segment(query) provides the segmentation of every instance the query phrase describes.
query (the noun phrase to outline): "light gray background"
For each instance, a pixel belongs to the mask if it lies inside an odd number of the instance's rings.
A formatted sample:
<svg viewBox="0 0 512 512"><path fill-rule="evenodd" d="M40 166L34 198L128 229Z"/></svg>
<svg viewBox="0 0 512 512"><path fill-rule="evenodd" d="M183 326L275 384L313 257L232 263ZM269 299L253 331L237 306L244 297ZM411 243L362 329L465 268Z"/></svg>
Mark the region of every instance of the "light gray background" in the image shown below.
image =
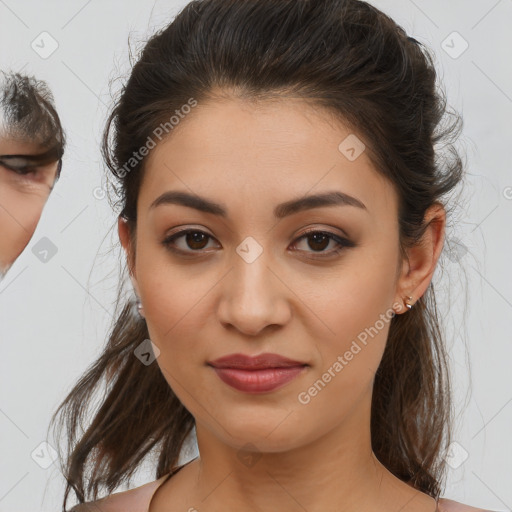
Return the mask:
<svg viewBox="0 0 512 512"><path fill-rule="evenodd" d="M60 511L64 484L56 463L43 470L31 456L35 449L43 461L49 457L39 445L45 441L50 416L80 375L101 351L113 310L119 252L109 250L117 241L116 220L106 199L100 196L104 182L99 143L111 99L109 81L121 77L112 83L112 91L117 91L128 71L128 34L135 50L158 28L167 24L186 1L30 1L0 0L0 69L28 72L49 83L69 139L62 174L30 243L0 286L1 387L0 392L0 512ZM389 14L413 36L433 48L450 104L463 114L465 124L459 147L467 156L466 197L447 235L447 248L442 258L444 272L436 271L435 281L441 291L451 289L440 297L440 312L446 322L448 348L452 364L457 418L452 470L443 496L483 508L502 511L512 508L512 411L511 358L512 274L510 270L512 202L511 142L512 76L510 67L512 12L512 0L451 1L381 0L372 3ZM45 236L56 245L58 253L45 264L35 257L31 249ZM51 42L45 31L59 44L55 52L44 59L31 48L33 41L49 50ZM470 47L455 59L442 48L445 39L457 54L464 42L451 34L456 30ZM148 466L138 473L136 485L155 479ZM460 284L466 275L469 283L467 308L464 288ZM195 444L183 460L195 456Z"/></svg>

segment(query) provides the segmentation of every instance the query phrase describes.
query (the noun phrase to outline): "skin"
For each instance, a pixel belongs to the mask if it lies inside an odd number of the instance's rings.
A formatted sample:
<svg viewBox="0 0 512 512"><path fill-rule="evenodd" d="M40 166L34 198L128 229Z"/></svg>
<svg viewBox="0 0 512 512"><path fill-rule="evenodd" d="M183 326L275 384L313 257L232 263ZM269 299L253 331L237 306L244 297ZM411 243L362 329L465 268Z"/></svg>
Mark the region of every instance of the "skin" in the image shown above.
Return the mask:
<svg viewBox="0 0 512 512"><path fill-rule="evenodd" d="M0 164L0 234L0 276L6 273L10 267L28 244L37 226L44 206L48 198L54 182L58 166L58 161L46 165L37 167L37 171L22 175ZM19 140L0 134L0 155L35 155L43 153L48 149L32 142Z"/></svg>
<svg viewBox="0 0 512 512"><path fill-rule="evenodd" d="M414 303L424 294L432 278L444 242L445 212L440 204L430 208L425 219L434 219L421 244L408 252L409 261L399 262L397 196L391 184L375 171L365 152L350 162L337 148L351 131L320 109L313 110L300 100L268 101L258 105L235 99L217 100L198 105L148 156L137 205L137 238L131 240L127 224L121 219L117 229L130 266L132 282L141 300L151 339L161 352L156 361L170 386L195 419L200 457L159 488L151 501L150 512L252 510L264 511L399 511L435 512L435 500L394 477L376 458L371 449L370 417L373 380L384 350L389 330L389 321L307 405L298 402L298 394L308 390L350 347L356 337L394 307L396 314L408 314L402 299L411 295ZM269 351L310 364L304 372L280 389L260 395L242 393L222 382L207 362L235 351L253 355ZM366 210L350 206L324 206L275 220L273 210L277 204L330 189L342 191L364 202ZM229 211L226 218L171 203L150 209L151 202L168 189L192 192L222 204ZM197 228L212 237L195 244L182 235L174 244L191 256L176 256L161 243L177 229ZM308 227L346 237L355 244L334 255L335 241L316 243L311 237L301 238ZM264 251L249 264L235 250L248 235L254 238ZM252 452L258 457L253 465L244 464L238 456Z"/></svg>

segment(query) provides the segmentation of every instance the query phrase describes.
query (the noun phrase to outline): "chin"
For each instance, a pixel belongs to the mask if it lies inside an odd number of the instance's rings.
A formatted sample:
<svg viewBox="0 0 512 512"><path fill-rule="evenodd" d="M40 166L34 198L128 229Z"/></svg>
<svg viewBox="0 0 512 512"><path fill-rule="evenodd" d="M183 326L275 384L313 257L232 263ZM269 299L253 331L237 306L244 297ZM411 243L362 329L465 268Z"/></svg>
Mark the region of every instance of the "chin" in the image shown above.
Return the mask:
<svg viewBox="0 0 512 512"><path fill-rule="evenodd" d="M226 428L220 431L216 426L215 430L219 437L227 444L238 450L244 450L246 446L248 451L275 453L284 452L291 450L307 442L304 436L304 428L294 423L289 422L290 418L287 414L282 412L275 416L271 414L267 415L263 412L260 413L258 418L252 421L244 414L237 415L237 417L232 419L228 416L224 415L221 424Z"/></svg>

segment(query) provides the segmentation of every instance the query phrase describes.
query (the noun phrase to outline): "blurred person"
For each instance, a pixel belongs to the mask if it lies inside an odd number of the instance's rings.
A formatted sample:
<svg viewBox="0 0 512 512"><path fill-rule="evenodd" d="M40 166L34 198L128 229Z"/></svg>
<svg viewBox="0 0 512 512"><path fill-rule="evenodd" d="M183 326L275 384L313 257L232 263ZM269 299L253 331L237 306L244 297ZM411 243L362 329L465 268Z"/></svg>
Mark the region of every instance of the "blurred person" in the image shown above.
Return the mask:
<svg viewBox="0 0 512 512"><path fill-rule="evenodd" d="M4 277L8 270L30 241L38 223L43 209L54 186L60 175L65 143L65 138L59 117L55 108L53 95L45 82L30 76L0 71L0 279Z"/></svg>

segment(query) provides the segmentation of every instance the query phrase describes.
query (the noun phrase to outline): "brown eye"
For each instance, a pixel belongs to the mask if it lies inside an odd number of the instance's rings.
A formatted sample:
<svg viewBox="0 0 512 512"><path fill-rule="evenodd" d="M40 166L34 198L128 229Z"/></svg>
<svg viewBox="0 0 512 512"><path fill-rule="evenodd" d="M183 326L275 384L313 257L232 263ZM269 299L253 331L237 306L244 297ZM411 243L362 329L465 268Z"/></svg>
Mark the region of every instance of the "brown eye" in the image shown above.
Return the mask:
<svg viewBox="0 0 512 512"><path fill-rule="evenodd" d="M332 239L327 234L323 233L313 233L309 234L304 237L313 243L309 243L309 247L310 247L316 251L321 251L325 249L329 244Z"/></svg>
<svg viewBox="0 0 512 512"><path fill-rule="evenodd" d="M300 241L305 239L308 240L307 246L311 249L313 253L320 253L320 257L328 257L334 254L338 254L343 248L356 246L355 244L347 239L327 231L315 230L310 230L296 240ZM331 242L335 242L335 248L329 251L325 251Z"/></svg>
<svg viewBox="0 0 512 512"><path fill-rule="evenodd" d="M189 247L196 250L203 249L205 245L204 242L209 237L205 233L198 231L190 231L185 234L185 242L187 245Z"/></svg>
<svg viewBox="0 0 512 512"><path fill-rule="evenodd" d="M207 246L208 239L213 237L202 231L194 229L189 229L180 231L165 239L162 244L171 250L180 253L195 252L199 252ZM182 238L184 239L185 247L176 247L176 241ZM191 248L191 252L187 250Z"/></svg>

